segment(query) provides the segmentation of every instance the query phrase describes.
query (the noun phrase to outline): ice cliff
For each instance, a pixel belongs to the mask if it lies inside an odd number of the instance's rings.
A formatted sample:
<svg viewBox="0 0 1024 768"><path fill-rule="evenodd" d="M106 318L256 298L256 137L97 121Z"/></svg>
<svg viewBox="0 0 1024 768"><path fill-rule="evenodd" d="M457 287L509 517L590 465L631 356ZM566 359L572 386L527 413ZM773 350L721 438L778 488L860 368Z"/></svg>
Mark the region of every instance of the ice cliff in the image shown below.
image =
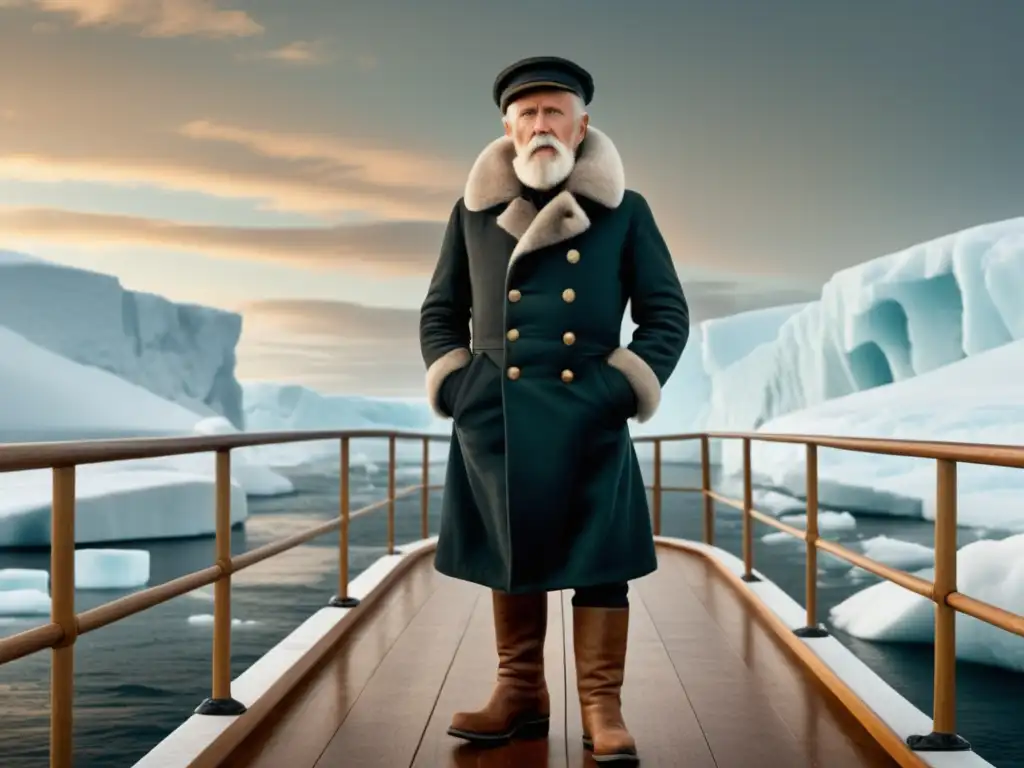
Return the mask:
<svg viewBox="0 0 1024 768"><path fill-rule="evenodd" d="M47 263L21 254L0 252L0 443L223 433L236 431L227 416L242 424L241 388L234 376L234 348L240 333L240 317L215 310L176 304L157 296L125 291L115 278ZM175 457L84 465L76 473L76 543L85 543L207 535L214 531L214 460L208 453ZM47 470L0 473L0 547L46 546L50 541L51 473ZM290 480L239 455L232 463L231 512L234 523L247 519L247 497L285 494L294 490Z"/></svg>
<svg viewBox="0 0 1024 768"><path fill-rule="evenodd" d="M708 380L710 395L704 423L711 428L755 429L771 419L849 394L918 376L1024 337L1024 217L956 232L840 271L824 285L820 299L806 304L759 310L701 324L702 376Z"/></svg>
<svg viewBox="0 0 1024 768"><path fill-rule="evenodd" d="M27 255L0 250L0 324L38 346L77 363L108 371L155 394L204 415L221 415L237 426L243 426L241 388L235 377L235 349L241 333L241 315L197 305L175 303L157 295L126 290L116 277L55 264Z"/></svg>

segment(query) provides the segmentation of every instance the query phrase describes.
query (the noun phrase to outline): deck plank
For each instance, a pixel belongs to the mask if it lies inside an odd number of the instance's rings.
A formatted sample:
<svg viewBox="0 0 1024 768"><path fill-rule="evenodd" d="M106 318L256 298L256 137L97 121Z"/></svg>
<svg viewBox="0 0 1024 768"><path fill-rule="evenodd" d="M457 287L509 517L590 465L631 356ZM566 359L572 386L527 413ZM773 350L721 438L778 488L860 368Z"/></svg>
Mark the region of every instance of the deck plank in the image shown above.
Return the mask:
<svg viewBox="0 0 1024 768"><path fill-rule="evenodd" d="M809 764L794 735L772 707L770 699L754 673L729 646L721 631L680 573L677 559L689 555L659 552L659 571L636 584L655 622L668 653L705 734L719 768L745 768L759 763L759 756L771 755L774 766L801 766Z"/></svg>
<svg viewBox="0 0 1024 768"><path fill-rule="evenodd" d="M705 558L682 556L672 560L672 570L681 573L710 616L722 630L725 640L744 660L760 679L776 712L785 722L812 763L830 768L858 768L862 766L897 766L895 762L855 720L840 702L831 695L816 678L800 669L792 670L796 658L779 643L772 632L761 627L757 618L738 600L734 590Z"/></svg>
<svg viewBox="0 0 1024 768"><path fill-rule="evenodd" d="M675 668L639 590L631 589L630 635L624 684L622 694L624 719L637 744L644 766L661 766L665 768L684 765L688 768L715 768L716 764L706 738L689 699L676 674Z"/></svg>
<svg viewBox="0 0 1024 768"><path fill-rule="evenodd" d="M359 697L316 764L316 768L335 768L340 765L355 768L392 768L409 765L418 748L424 727L431 715L445 679L473 612L483 593L478 587L441 576L441 585L426 602L370 678Z"/></svg>
<svg viewBox="0 0 1024 768"><path fill-rule="evenodd" d="M446 732L453 712L482 706L488 699L496 678L497 657L490 594L483 591L484 597L478 603L425 731L412 768L516 768L528 766L540 768L566 768L564 726L564 674L561 655L562 622L561 607L556 595L549 598L548 631L546 645L546 672L552 707L552 728L548 741L515 742L496 748L478 748L450 736Z"/></svg>
<svg viewBox="0 0 1024 768"><path fill-rule="evenodd" d="M440 579L428 561L411 568L354 631L350 639L283 702L276 713L259 727L231 756L227 764L259 768L313 768L387 651L399 638L425 602L440 587Z"/></svg>
<svg viewBox="0 0 1024 768"><path fill-rule="evenodd" d="M438 575L427 558L410 570L352 632L342 647L303 683L225 764L268 768L392 767L439 768L597 768L583 748L573 649L571 591L550 594L545 669L553 707L549 739L482 750L446 734L453 711L481 706L492 692L497 664L490 595L486 589ZM699 555L659 548L659 571L632 584L630 638L623 698L624 715L647 768L684 765L690 768L746 768L769 760L780 768L877 766L891 768L896 764L752 611L720 573Z"/></svg>

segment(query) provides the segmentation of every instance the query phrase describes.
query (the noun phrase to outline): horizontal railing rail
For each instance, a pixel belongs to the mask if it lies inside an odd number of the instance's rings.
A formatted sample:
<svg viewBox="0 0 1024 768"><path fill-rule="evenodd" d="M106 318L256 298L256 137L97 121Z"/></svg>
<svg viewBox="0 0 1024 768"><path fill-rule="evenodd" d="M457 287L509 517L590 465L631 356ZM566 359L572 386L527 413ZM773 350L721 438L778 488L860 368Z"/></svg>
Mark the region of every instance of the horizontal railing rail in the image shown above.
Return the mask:
<svg viewBox="0 0 1024 768"><path fill-rule="evenodd" d="M353 518L387 508L387 553L395 552L395 507L398 499L420 492L421 538L428 538L430 492L430 442L449 440L448 435L377 430L249 433L211 436L126 439L7 445L0 446L0 472L52 468L53 478L51 525L51 615L49 623L0 640L0 665L51 648L51 698L50 767L69 768L73 765L72 730L74 647L78 637L204 586L214 584L214 620L211 695L195 710L202 715L236 715L246 708L230 696L231 575L330 532L339 531L338 592L328 603L332 607L354 608L360 603L348 594L349 523ZM753 566L753 523L760 522L806 542L806 625L795 632L802 637L822 637L828 633L817 621L817 552L824 551L932 600L936 605L933 733L907 739L914 750L970 749L955 730L955 617L957 611L1024 637L1024 617L956 591L957 462L1024 468L1024 448L954 443L729 432L639 436L633 442L653 444L652 525L655 535L661 535L663 494L667 492L701 493L703 501L703 540L714 544L715 502L740 510L742 517L743 580L758 581ZM76 614L74 601L75 483L77 465L155 458L208 452L215 453L215 562L211 566ZM885 565L820 537L818 527L818 481L817 452L820 447L937 460L937 509L935 523L935 578L931 582ZM250 447L329 440L339 444L339 516L300 532L235 556L231 555L231 450ZM800 530L754 508L751 451L752 441L806 445L806 528ZM388 496L354 511L350 509L351 441L364 439L388 441ZM715 439L743 441L743 499L733 499L712 489L710 441ZM662 481L664 443L700 441L701 487L666 486ZM397 443L408 439L422 442L420 483L402 488L397 487Z"/></svg>

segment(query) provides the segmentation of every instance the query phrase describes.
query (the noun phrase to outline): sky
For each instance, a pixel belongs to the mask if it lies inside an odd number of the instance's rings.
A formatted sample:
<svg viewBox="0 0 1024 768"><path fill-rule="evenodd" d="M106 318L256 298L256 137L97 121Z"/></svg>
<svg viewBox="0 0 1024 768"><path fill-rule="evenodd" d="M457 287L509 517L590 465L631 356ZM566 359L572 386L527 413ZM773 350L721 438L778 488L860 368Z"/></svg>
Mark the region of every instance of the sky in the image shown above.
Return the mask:
<svg viewBox="0 0 1024 768"><path fill-rule="evenodd" d="M0 246L118 276L126 287L243 313L238 377L300 383L328 392L421 394L424 369L417 342L418 311L438 252L442 229L475 157L503 128L490 94L496 72L521 57L554 53L586 66L597 82L590 119L615 141L626 166L627 184L648 198L676 261L696 321L753 308L806 300L838 269L967 227L1020 215L1024 193L1023 4L1006 0L815 0L519 0L515 4L464 0L341 2L337 0L0 0Z"/></svg>

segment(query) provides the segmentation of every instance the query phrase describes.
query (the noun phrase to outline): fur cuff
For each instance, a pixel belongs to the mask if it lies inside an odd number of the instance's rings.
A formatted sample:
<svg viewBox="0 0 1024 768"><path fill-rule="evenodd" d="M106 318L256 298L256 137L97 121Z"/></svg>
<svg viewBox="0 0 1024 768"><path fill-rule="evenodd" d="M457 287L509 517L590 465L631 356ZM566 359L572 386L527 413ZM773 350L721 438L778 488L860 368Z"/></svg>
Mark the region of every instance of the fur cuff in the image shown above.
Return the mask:
<svg viewBox="0 0 1024 768"><path fill-rule="evenodd" d="M446 377L455 371L469 364L472 358L470 350L466 348L456 348L446 353L432 363L428 368L426 374L426 389L429 404L434 413L444 419L452 418L442 410L440 402L440 389Z"/></svg>
<svg viewBox="0 0 1024 768"><path fill-rule="evenodd" d="M640 357L629 349L621 347L613 351L607 360L608 364L615 368L625 375L637 397L638 409L636 418L639 423L647 422L654 414L659 407L661 396L661 385L656 375L649 365Z"/></svg>

